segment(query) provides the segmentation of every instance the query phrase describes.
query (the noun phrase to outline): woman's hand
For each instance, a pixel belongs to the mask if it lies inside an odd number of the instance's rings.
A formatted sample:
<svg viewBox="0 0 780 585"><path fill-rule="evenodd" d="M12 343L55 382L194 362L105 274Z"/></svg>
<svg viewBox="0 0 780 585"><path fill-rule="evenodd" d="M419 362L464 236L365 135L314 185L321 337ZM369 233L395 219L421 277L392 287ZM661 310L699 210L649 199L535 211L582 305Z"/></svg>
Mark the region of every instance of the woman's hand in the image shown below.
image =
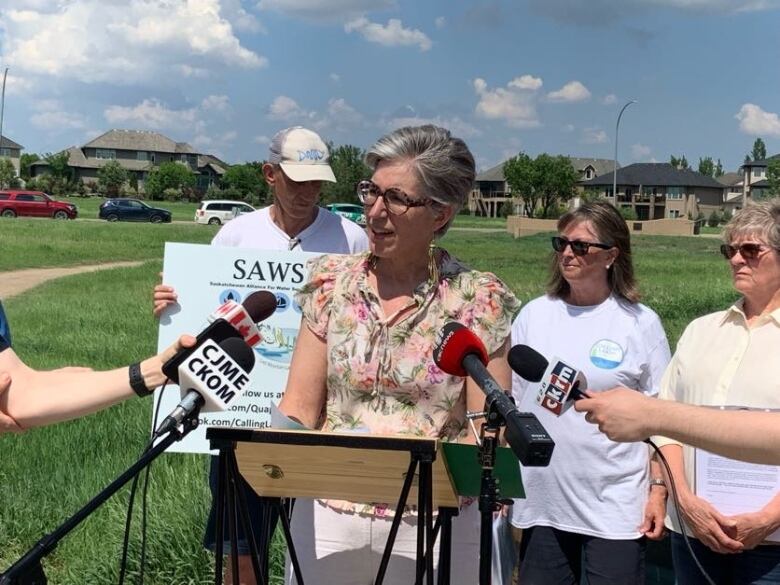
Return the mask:
<svg viewBox="0 0 780 585"><path fill-rule="evenodd" d="M193 347L196 342L196 338L186 334L179 337L177 341L157 355L147 359L140 363L141 371L145 384L149 389L162 385L167 380L167 376L162 372L162 366L182 349Z"/></svg>
<svg viewBox="0 0 780 585"><path fill-rule="evenodd" d="M173 287L162 284L154 286L153 293L153 315L157 318L159 318L164 309L177 302L178 296ZM162 278L162 273L160 275Z"/></svg>
<svg viewBox="0 0 780 585"><path fill-rule="evenodd" d="M666 489L661 486L651 486L650 491L644 512L644 520L638 531L651 540L659 540L663 538L665 531L664 523L666 512Z"/></svg>
<svg viewBox="0 0 780 585"><path fill-rule="evenodd" d="M756 512L740 514L728 517L732 521L736 523L736 539L740 541L743 545L745 550L749 550L754 548L765 541L766 537L778 528L778 523L771 518L764 510Z"/></svg>
<svg viewBox="0 0 780 585"><path fill-rule="evenodd" d="M11 416L0 410L0 433L11 432L20 432L23 430ZM10 388L11 382L11 377L7 372L2 372L0 375L0 394L2 394Z"/></svg>
<svg viewBox="0 0 780 585"><path fill-rule="evenodd" d="M737 521L732 517L726 517L719 512L708 502L691 493L680 498L680 511L687 525L696 537L706 546L715 552L724 554L742 552L746 547L737 539Z"/></svg>

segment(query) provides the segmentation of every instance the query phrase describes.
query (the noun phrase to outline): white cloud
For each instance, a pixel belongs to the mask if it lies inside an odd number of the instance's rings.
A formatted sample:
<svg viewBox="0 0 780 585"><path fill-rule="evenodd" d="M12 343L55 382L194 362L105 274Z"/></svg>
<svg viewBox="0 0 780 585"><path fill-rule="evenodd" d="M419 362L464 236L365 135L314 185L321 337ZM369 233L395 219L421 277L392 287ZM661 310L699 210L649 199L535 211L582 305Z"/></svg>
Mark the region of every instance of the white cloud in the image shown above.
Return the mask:
<svg viewBox="0 0 780 585"><path fill-rule="evenodd" d="M357 125L362 123L364 118L360 112L359 112L342 98L338 98L329 100L327 109L327 113L329 120L342 126L346 125L351 126Z"/></svg>
<svg viewBox="0 0 780 585"><path fill-rule="evenodd" d="M88 83L101 82L128 84L173 75L186 75L191 71L227 65L245 68L255 68L267 65L267 59L242 46L233 31L233 26L225 15L220 0L169 0L165 2L151 2L147 0L106 1L102 0L80 0L71 2L28 3L28 9L11 8L4 11L3 28L3 45L5 61L17 71L77 80ZM235 9L235 2L228 0L228 5Z"/></svg>
<svg viewBox="0 0 780 585"><path fill-rule="evenodd" d="M587 144L602 144L608 142L608 138L606 132L602 129L595 127L585 128L583 131L583 142Z"/></svg>
<svg viewBox="0 0 780 585"><path fill-rule="evenodd" d="M456 116L451 118L445 118L440 116L430 117L424 117L420 116L408 117L401 116L391 118L384 123L384 127L389 131L406 126L416 126L430 124L448 129L454 136L465 139L472 138L483 134L478 128Z"/></svg>
<svg viewBox="0 0 780 585"><path fill-rule="evenodd" d="M82 129L86 128L86 120L82 115L65 111L61 103L56 100L37 100L32 106L37 110L30 118L30 123L37 128L56 133L63 130L74 129Z"/></svg>
<svg viewBox="0 0 780 585"><path fill-rule="evenodd" d="M331 73L329 76L330 80L335 83L340 83L341 79L341 77L340 75L335 73Z"/></svg>
<svg viewBox="0 0 780 585"><path fill-rule="evenodd" d="M204 110L211 110L223 112L227 110L229 106L229 99L227 95L209 95L201 101L201 108Z"/></svg>
<svg viewBox="0 0 780 585"><path fill-rule="evenodd" d="M516 78L509 82L508 87L518 89L535 91L541 88L543 84L543 82L541 78L534 77L526 74Z"/></svg>
<svg viewBox="0 0 780 585"><path fill-rule="evenodd" d="M444 16L440 16L436 18L434 22L437 29L442 29L446 26L447 22L446 18Z"/></svg>
<svg viewBox="0 0 780 585"><path fill-rule="evenodd" d="M577 102L586 100L591 97L591 92L580 82L575 80L565 84L561 89L548 93L547 97L550 101L557 102Z"/></svg>
<svg viewBox="0 0 780 585"><path fill-rule="evenodd" d="M417 46L421 52L428 51L432 46L432 42L426 34L417 29L404 28L400 19L389 19L386 25L371 22L365 17L359 17L349 21L343 26L346 33L357 32L367 41L390 47L403 46Z"/></svg>
<svg viewBox="0 0 780 585"><path fill-rule="evenodd" d="M536 109L536 94L533 90L520 89L516 86L512 87L490 89L484 79L476 78L472 83L479 100L475 109L477 116L488 119L504 120L510 126L516 128L525 128L536 127L540 125Z"/></svg>
<svg viewBox="0 0 780 585"><path fill-rule="evenodd" d="M281 95L273 100L269 107L269 117L273 119L288 121L305 118L312 118L315 112L308 112L299 106L295 100L287 96Z"/></svg>
<svg viewBox="0 0 780 585"><path fill-rule="evenodd" d="M636 143L631 146L631 152L633 160L640 161L647 161L648 157L650 157L652 150L649 146L644 145L640 143Z"/></svg>
<svg viewBox="0 0 780 585"><path fill-rule="evenodd" d="M259 135L254 137L253 141L256 143L261 144L270 144L271 139L269 136L265 135Z"/></svg>
<svg viewBox="0 0 780 585"><path fill-rule="evenodd" d="M284 13L291 16L312 20L326 20L330 21L341 20L345 18L358 16L370 12L380 11L396 7L396 0L259 0L258 7L262 10L271 10Z"/></svg>
<svg viewBox="0 0 780 585"><path fill-rule="evenodd" d="M571 124L567 124L563 126L562 131L567 132L572 132L576 129L575 125Z"/></svg>
<svg viewBox="0 0 780 585"><path fill-rule="evenodd" d="M617 96L614 94L608 94L602 98L601 103L604 105L612 105L616 103L617 101Z"/></svg>
<svg viewBox="0 0 780 585"><path fill-rule="evenodd" d="M744 133L752 135L767 135L780 136L780 118L777 113L767 112L755 104L747 103L741 107L739 112L734 116L739 122L740 130Z"/></svg>
<svg viewBox="0 0 780 585"><path fill-rule="evenodd" d="M198 108L192 108L177 110L169 108L157 99L145 99L137 105L128 107L116 105L109 106L104 111L104 117L109 124L121 126L123 125L155 129L175 128L179 129L192 127L196 123L198 116Z"/></svg>

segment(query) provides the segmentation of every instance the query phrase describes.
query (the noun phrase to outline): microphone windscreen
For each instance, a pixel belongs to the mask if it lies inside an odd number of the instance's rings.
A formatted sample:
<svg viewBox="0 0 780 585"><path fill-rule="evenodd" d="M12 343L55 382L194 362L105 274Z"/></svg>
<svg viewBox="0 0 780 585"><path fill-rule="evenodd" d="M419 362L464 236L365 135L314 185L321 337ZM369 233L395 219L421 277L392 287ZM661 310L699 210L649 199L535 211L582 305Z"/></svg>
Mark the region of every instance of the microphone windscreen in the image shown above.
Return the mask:
<svg viewBox="0 0 780 585"><path fill-rule="evenodd" d="M471 331L462 324L455 322L450 322L444 326L437 339L433 354L434 361L441 370L448 374L463 377L469 375L463 366L463 360L470 354L476 355L483 364L487 365L489 358L485 347L481 340Z"/></svg>
<svg viewBox="0 0 780 585"><path fill-rule="evenodd" d="M254 292L247 297L242 304L244 308L251 318L254 323L258 323L263 321L272 315L275 311L277 307L277 300L275 295L268 291L263 290Z"/></svg>
<svg viewBox="0 0 780 585"><path fill-rule="evenodd" d="M255 363L255 355L253 351L243 338L237 336L235 337L230 337L221 341L218 345L246 372L251 371Z"/></svg>
<svg viewBox="0 0 780 585"><path fill-rule="evenodd" d="M509 352L508 357L508 361L511 368L515 373L527 381L538 382L541 380L548 365L547 359L537 351L526 345L520 344L512 347Z"/></svg>

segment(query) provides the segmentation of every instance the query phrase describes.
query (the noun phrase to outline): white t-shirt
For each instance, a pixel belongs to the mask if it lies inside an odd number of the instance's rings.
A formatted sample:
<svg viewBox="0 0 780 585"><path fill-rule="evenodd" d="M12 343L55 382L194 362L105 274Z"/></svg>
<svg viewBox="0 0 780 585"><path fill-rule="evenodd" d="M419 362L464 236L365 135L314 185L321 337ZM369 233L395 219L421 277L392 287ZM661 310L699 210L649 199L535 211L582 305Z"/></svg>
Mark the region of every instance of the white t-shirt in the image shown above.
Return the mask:
<svg viewBox="0 0 780 585"><path fill-rule="evenodd" d="M313 223L292 239L278 226L270 218L270 206L250 213L241 215L223 226L212 240L212 245L250 248L265 250L290 250L294 249L310 252L345 254L359 253L368 250L368 240L364 229L353 222L322 208L317 208L318 213Z"/></svg>
<svg viewBox="0 0 780 585"><path fill-rule="evenodd" d="M513 374L512 390L520 411L535 413L556 444L549 467L523 467L521 471L527 498L514 501L512 523L520 529L538 525L613 540L638 539L648 492L648 446L642 443L614 443L571 407L560 418L536 405L535 390L537 386ZM669 346L659 318L652 310L640 304L631 304L612 296L599 305L584 307L570 305L559 299L544 296L531 301L521 310L512 327L512 345L523 343L538 351L549 360L555 356L585 373L590 391L606 390L621 384L652 396L657 394L662 375L670 359Z"/></svg>

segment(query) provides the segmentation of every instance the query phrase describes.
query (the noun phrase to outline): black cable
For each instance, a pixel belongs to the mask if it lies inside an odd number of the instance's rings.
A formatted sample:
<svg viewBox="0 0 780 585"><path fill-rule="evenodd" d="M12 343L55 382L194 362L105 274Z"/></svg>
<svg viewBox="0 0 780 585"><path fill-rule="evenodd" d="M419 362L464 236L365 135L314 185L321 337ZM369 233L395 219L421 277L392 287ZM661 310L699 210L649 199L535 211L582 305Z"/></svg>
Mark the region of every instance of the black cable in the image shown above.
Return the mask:
<svg viewBox="0 0 780 585"><path fill-rule="evenodd" d="M128 501L128 505L120 564L120 571L118 585L124 585L127 569L127 565L134 501L140 474L135 476L131 485ZM141 584L144 576L146 547L147 503L149 472L150 464L146 469L146 473L142 501L142 529L141 552L141 562L139 574ZM170 379L166 379L161 388L159 398L156 405L152 428L156 430L162 398L162 395ZM142 455L149 451L154 445L154 441L151 439L142 452Z"/></svg>
<svg viewBox="0 0 780 585"><path fill-rule="evenodd" d="M693 551L686 529L686 525L680 513L680 507L675 482L666 458L657 446L650 439L646 439L645 442L653 448L661 461L666 471L670 484L670 490L674 504L675 515L684 541L688 550L696 565L709 585L716 585L712 578L710 577Z"/></svg>

